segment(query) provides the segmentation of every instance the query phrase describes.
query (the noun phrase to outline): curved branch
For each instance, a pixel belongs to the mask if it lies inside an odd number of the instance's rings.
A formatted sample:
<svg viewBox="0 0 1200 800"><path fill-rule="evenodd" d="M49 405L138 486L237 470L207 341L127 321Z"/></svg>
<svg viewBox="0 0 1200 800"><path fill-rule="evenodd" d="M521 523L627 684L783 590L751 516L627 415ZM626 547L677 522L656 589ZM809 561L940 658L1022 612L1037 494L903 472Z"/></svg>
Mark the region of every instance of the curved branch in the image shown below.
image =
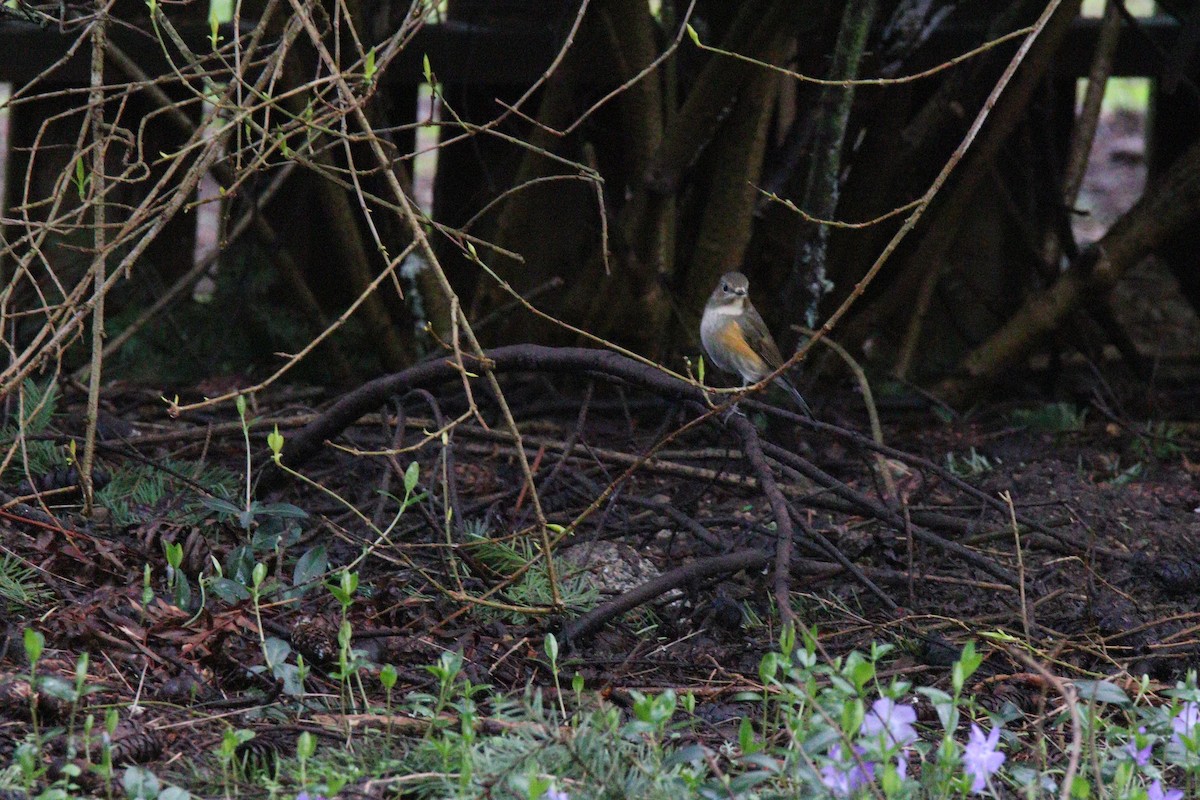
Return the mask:
<svg viewBox="0 0 1200 800"><path fill-rule="evenodd" d="M558 636L561 643L574 643L594 633L608 621L673 589L694 581L747 569L759 569L767 564L770 559L767 552L755 549L745 549L733 553L700 559L671 570L616 597L584 614L567 624Z"/></svg>
<svg viewBox="0 0 1200 800"><path fill-rule="evenodd" d="M757 430L748 418L735 411L730 417L730 423L741 439L746 459L757 475L763 492L767 498L777 525L777 540L773 583L775 598L781 620L785 623L794 621L794 615L791 608L789 575L794 532L787 502L779 488L774 475L766 460Z"/></svg>
<svg viewBox="0 0 1200 800"><path fill-rule="evenodd" d="M558 348L534 345L512 345L485 352L490 370L497 373L531 370L556 373L576 373L587 370L593 370L649 390L669 399L702 403L705 397L698 388L652 367L609 351L587 348ZM377 378L344 395L319 417L287 440L282 459L290 468L297 468L316 455L326 441L336 436L361 417L384 404L389 397L419 386L427 386L462 378L458 365L451 359L435 359L418 364L399 372ZM259 486L259 492L275 488L284 477L283 473L273 470L264 474ZM470 366L478 360L464 352L463 359Z"/></svg>

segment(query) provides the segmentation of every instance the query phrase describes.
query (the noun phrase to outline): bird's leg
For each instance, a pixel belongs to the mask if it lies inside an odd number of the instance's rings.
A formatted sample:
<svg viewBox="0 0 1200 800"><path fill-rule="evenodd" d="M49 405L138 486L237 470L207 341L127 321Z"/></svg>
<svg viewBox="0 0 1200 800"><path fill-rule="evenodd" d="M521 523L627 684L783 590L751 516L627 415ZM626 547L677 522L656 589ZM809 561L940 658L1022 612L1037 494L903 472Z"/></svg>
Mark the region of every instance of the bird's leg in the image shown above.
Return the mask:
<svg viewBox="0 0 1200 800"><path fill-rule="evenodd" d="M744 412L740 411L738 404L735 402L719 414L722 424L727 422L733 414L742 414L744 417ZM720 406L725 395L716 392L706 393L706 397L710 406L715 409Z"/></svg>
<svg viewBox="0 0 1200 800"><path fill-rule="evenodd" d="M719 415L723 424L727 424L730 419L735 415L739 415L745 417L746 415L739 407L737 403L735 403Z"/></svg>
<svg viewBox="0 0 1200 800"><path fill-rule="evenodd" d="M740 410L739 405L740 401L732 404L722 416L722 421L726 423L733 414L739 414L743 416L746 416L744 412ZM744 379L743 380L742 388L745 389L750 383Z"/></svg>

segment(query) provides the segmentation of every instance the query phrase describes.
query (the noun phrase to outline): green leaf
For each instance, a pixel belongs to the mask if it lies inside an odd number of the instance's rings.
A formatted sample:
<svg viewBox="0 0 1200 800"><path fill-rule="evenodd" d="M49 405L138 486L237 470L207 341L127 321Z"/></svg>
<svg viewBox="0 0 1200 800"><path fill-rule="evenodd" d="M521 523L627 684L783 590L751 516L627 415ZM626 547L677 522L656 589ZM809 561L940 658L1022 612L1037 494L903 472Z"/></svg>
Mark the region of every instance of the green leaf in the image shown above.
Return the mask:
<svg viewBox="0 0 1200 800"><path fill-rule="evenodd" d="M147 769L136 766L131 766L126 768L122 777L122 783L126 796L132 800L156 800L161 787L159 781L155 775Z"/></svg>
<svg viewBox="0 0 1200 800"><path fill-rule="evenodd" d="M752 764L757 766L766 771L776 774L782 772L782 765L779 760L770 756L765 753L755 753L742 756L737 760L739 763Z"/></svg>
<svg viewBox="0 0 1200 800"><path fill-rule="evenodd" d="M210 578L207 584L209 591L215 596L225 602L232 604L250 599L250 593L244 585L228 578L220 577Z"/></svg>
<svg viewBox="0 0 1200 800"><path fill-rule="evenodd" d="M892 797L897 796L902 786L902 781L894 764L886 763L880 783L886 797Z"/></svg>
<svg viewBox="0 0 1200 800"><path fill-rule="evenodd" d="M415 488L419 479L419 462L413 461L407 467L404 474L404 485L406 494L410 494Z"/></svg>
<svg viewBox="0 0 1200 800"><path fill-rule="evenodd" d="M154 595L153 589L151 584L152 574L151 565L148 563L144 565L143 576L143 584L142 599L143 605L148 605L153 601Z"/></svg>
<svg viewBox="0 0 1200 800"><path fill-rule="evenodd" d="M681 748L673 752L666 757L663 762L663 766L670 767L680 764L704 762L710 751L702 745L697 744L693 744Z"/></svg>
<svg viewBox="0 0 1200 800"><path fill-rule="evenodd" d="M964 646L960 657L952 669L952 683L955 694L960 693L966 682L982 663L984 657L976 652L974 641L968 641Z"/></svg>
<svg viewBox="0 0 1200 800"><path fill-rule="evenodd" d="M178 570L182 562L183 554L183 545L179 542L169 542L163 541L166 558L169 566L173 569Z"/></svg>
<svg viewBox="0 0 1200 800"><path fill-rule="evenodd" d="M75 181L79 197L81 201L86 199L87 186L89 181L90 176L86 176L85 168L82 155L75 160Z"/></svg>
<svg viewBox="0 0 1200 800"><path fill-rule="evenodd" d="M841 710L841 724L842 730L847 731L858 730L865 716L865 704L859 697L854 699L845 701Z"/></svg>
<svg viewBox="0 0 1200 800"><path fill-rule="evenodd" d="M74 675L75 684L77 688L82 688L86 681L90 661L90 657L88 653L84 652L78 657Z"/></svg>
<svg viewBox="0 0 1200 800"><path fill-rule="evenodd" d="M282 681L284 693L292 697L301 697L306 696L298 665L284 663L275 665L272 671L273 676Z"/></svg>
<svg viewBox="0 0 1200 800"><path fill-rule="evenodd" d="M232 757L235 751L238 746L255 738L256 734L254 731L245 729L228 729L224 732L218 752L227 757Z"/></svg>
<svg viewBox="0 0 1200 800"><path fill-rule="evenodd" d="M696 46L702 46L699 35L690 23L686 25L686 30L689 37Z"/></svg>
<svg viewBox="0 0 1200 800"><path fill-rule="evenodd" d="M951 731L955 730L957 715L953 697L945 691L931 687L917 687L915 692L928 698L934 707L944 730Z"/></svg>
<svg viewBox="0 0 1200 800"><path fill-rule="evenodd" d="M432 72L428 55L426 53L423 57L423 74L427 83L433 84L433 79Z"/></svg>
<svg viewBox="0 0 1200 800"><path fill-rule="evenodd" d="M735 796L760 784L774 777L772 773L764 771L754 771L741 774L734 777L730 782L729 787Z"/></svg>
<svg viewBox="0 0 1200 800"><path fill-rule="evenodd" d="M1106 680L1075 680L1074 684L1081 699L1092 700L1097 702L1118 705L1129 705L1131 701L1127 694L1118 686Z"/></svg>
<svg viewBox="0 0 1200 800"><path fill-rule="evenodd" d="M218 44L225 38L219 35L219 29L220 21L215 10L211 11L208 19L210 30L209 37L211 46L214 51L218 49Z"/></svg>
<svg viewBox="0 0 1200 800"><path fill-rule="evenodd" d="M176 606L181 609L188 609L191 605L191 593L190 584L186 576L181 572L176 574L173 585L173 600Z"/></svg>
<svg viewBox="0 0 1200 800"><path fill-rule="evenodd" d="M876 672L874 664L866 659L854 659L855 653L852 653L848 661L848 675L860 692L874 676Z"/></svg>
<svg viewBox="0 0 1200 800"><path fill-rule="evenodd" d="M279 431L277 423L272 432L268 434L267 441L269 449L277 459L281 454L284 443L284 437Z"/></svg>
<svg viewBox="0 0 1200 800"><path fill-rule="evenodd" d="M1006 773L1014 782L1017 786L1025 788L1036 788L1041 789L1045 788L1044 780L1048 780L1040 770L1024 766L1017 764L1013 764L1010 769L1006 764ZM1038 796L1037 794L1030 792L1026 796Z"/></svg>
<svg viewBox="0 0 1200 800"><path fill-rule="evenodd" d="M525 781L527 788L526 796L532 800L537 800L544 797L546 793L551 787L551 780L539 777L535 775L531 775Z"/></svg>
<svg viewBox="0 0 1200 800"><path fill-rule="evenodd" d="M292 504L280 502L278 503L260 504L254 501L252 507L255 514L265 516L269 516L283 518L295 518L304 519L309 516L306 511Z"/></svg>
<svg viewBox="0 0 1200 800"><path fill-rule="evenodd" d="M748 717L743 717L739 726L738 733L738 742L740 750L745 754L752 754L762 749L762 745L756 742L752 723Z"/></svg>
<svg viewBox="0 0 1200 800"><path fill-rule="evenodd" d="M297 562L293 571L293 586L303 587L321 578L328 569L328 556L325 544L318 544L305 552Z"/></svg>
<svg viewBox="0 0 1200 800"><path fill-rule="evenodd" d="M377 68L376 65L376 50L373 46L367 53L365 57L364 72L364 79L368 85L373 83Z"/></svg>
<svg viewBox="0 0 1200 800"><path fill-rule="evenodd" d="M779 655L774 652L768 652L761 658L758 672L760 680L764 685L768 685L775 680L779 667Z"/></svg>
<svg viewBox="0 0 1200 800"><path fill-rule="evenodd" d="M222 498L216 497L204 497L199 500L203 506L217 512L235 517L241 514L243 509Z"/></svg>
<svg viewBox="0 0 1200 800"><path fill-rule="evenodd" d="M255 564L254 553L248 545L240 545L229 552L226 557L225 574L235 581L245 586L249 586L253 569Z"/></svg>
<svg viewBox="0 0 1200 800"><path fill-rule="evenodd" d="M291 651L290 645L285 641L276 637L269 637L265 640L264 647L264 651L267 661L267 666L273 670L279 665L285 663L287 658Z"/></svg>
<svg viewBox="0 0 1200 800"><path fill-rule="evenodd" d="M38 680L38 690L50 696L67 703L72 703L78 700L79 696L75 688L74 684L56 676L50 675L43 675Z"/></svg>
<svg viewBox="0 0 1200 800"><path fill-rule="evenodd" d="M44 650L45 642L45 638L43 634L36 630L31 628L26 628L23 635L24 647L27 657L31 665L35 665L40 659Z"/></svg>

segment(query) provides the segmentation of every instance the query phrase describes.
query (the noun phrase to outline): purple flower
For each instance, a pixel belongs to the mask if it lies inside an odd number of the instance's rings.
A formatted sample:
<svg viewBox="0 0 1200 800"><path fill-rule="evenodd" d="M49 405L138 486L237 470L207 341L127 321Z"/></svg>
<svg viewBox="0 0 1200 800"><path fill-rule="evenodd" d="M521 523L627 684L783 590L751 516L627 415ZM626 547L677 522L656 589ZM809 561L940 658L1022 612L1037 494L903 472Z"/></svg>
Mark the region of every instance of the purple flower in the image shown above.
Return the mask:
<svg viewBox="0 0 1200 800"><path fill-rule="evenodd" d="M1137 766L1145 766L1149 763L1152 749L1153 742L1149 738L1145 738L1146 731L1145 727L1139 727L1138 734L1125 745L1125 750L1133 760ZM1139 740L1145 742L1144 746L1139 749L1138 745Z"/></svg>
<svg viewBox="0 0 1200 800"><path fill-rule="evenodd" d="M840 745L835 745L830 749L829 756L834 763L827 764L821 768L821 781L832 794L837 797L849 797L862 786L874 779L874 773L875 765L870 761L862 762L857 761L848 767L841 765L842 755ZM859 756L863 752L861 748L855 747L855 751Z"/></svg>
<svg viewBox="0 0 1200 800"><path fill-rule="evenodd" d="M986 787L987 779L997 771L1007 757L997 749L999 740L1000 728L996 726L986 737L979 725L973 724L963 756L964 771L973 779L970 789L971 793L982 793Z"/></svg>
<svg viewBox="0 0 1200 800"><path fill-rule="evenodd" d="M1185 703L1181 709L1172 720L1171 724L1174 731L1173 741L1182 743L1180 736L1194 737L1196 726L1200 724L1200 705L1190 701Z"/></svg>
<svg viewBox="0 0 1200 800"><path fill-rule="evenodd" d="M542 796L542 800L570 800L568 792L558 790L553 788L548 788Z"/></svg>
<svg viewBox="0 0 1200 800"><path fill-rule="evenodd" d="M896 703L888 698L880 698L874 702L863 720L860 731L863 736L874 737L885 734L886 745L904 747L917 739L917 733L913 726L916 719L916 711L910 706Z"/></svg>
<svg viewBox="0 0 1200 800"><path fill-rule="evenodd" d="M309 795L306 790L303 790L297 795L296 800L327 800L321 795Z"/></svg>
<svg viewBox="0 0 1200 800"><path fill-rule="evenodd" d="M1159 780L1154 780L1147 788L1147 794L1148 800L1182 800L1184 794L1182 790L1178 789L1170 789L1164 790Z"/></svg>

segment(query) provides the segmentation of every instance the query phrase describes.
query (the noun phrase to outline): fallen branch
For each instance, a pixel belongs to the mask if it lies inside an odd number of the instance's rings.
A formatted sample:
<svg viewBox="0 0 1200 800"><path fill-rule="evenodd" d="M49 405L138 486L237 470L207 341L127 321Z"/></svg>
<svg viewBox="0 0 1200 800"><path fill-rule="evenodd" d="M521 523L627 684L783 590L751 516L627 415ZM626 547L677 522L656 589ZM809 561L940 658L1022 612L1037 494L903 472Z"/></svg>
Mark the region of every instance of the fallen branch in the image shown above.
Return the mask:
<svg viewBox="0 0 1200 800"><path fill-rule="evenodd" d="M759 479L763 492L769 503L777 523L777 540L773 583L776 603L783 623L795 621L791 607L789 574L794 531L788 505L767 462L756 428L745 415L735 412L730 417L730 423L741 439L747 460Z"/></svg>
<svg viewBox="0 0 1200 800"><path fill-rule="evenodd" d="M826 487L836 495L852 503L865 513L890 525L899 531L907 529L902 515L879 502L857 491L823 471L807 460L778 446L766 444L764 448L769 455L785 465L793 468L819 485ZM992 560L965 546L920 527L913 526L913 534L919 539L942 550L946 555L956 557L969 564L985 571L1007 584L1016 586L1017 578L1012 573Z"/></svg>
<svg viewBox="0 0 1200 800"><path fill-rule="evenodd" d="M558 348L535 345L513 345L494 349L485 353L490 369L496 373L527 371L576 374L591 370L652 391L668 399L704 403L701 389L660 371L613 352L586 348ZM389 398L415 388L461 379L461 374L456 364L448 359L436 359L375 379L344 395L326 411L288 440L283 452L283 461L292 469L298 468L317 454L325 442L338 435L364 415L384 405ZM260 492L278 487L284 476L280 471L273 470L264 474L259 484ZM470 366L474 359L464 352L463 356Z"/></svg>
<svg viewBox="0 0 1200 800"><path fill-rule="evenodd" d="M604 603L567 624L557 638L564 643L576 643L592 634L610 620L659 596L688 583L745 569L751 570L760 569L770 562L770 557L767 552L755 549L745 549L729 554L704 558L676 568L652 580L646 582Z"/></svg>

